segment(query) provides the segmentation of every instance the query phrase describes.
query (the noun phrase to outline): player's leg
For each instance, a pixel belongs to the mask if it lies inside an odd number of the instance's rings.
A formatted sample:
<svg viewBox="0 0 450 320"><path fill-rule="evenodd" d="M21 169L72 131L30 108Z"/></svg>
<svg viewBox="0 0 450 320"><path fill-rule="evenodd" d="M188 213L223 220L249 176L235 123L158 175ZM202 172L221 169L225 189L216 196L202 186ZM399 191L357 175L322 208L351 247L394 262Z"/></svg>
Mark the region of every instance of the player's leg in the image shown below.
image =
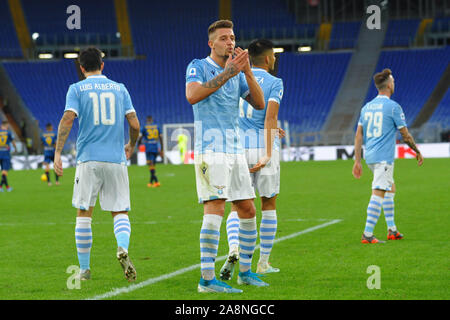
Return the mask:
<svg viewBox="0 0 450 320"><path fill-rule="evenodd" d="M160 184L156 175L156 159L158 155L158 153L153 153L152 155L153 169L149 171L151 171L152 178L154 182L153 185L155 187L159 187L160 185Z"/></svg>
<svg viewBox="0 0 450 320"><path fill-rule="evenodd" d="M126 164L108 163L99 163L97 168L100 168L102 185L99 192L100 207L105 211L111 211L114 223L113 228L117 243L117 252L116 256L124 272L125 278L129 281L135 281L137 276L136 270L129 256L128 250L130 242L131 226L128 214L130 210L130 203L129 182L127 168Z"/></svg>
<svg viewBox="0 0 450 320"><path fill-rule="evenodd" d="M6 180L7 172L5 169L5 159L1 158L0 159L1 176L0 185L0 192L3 192L3 185L5 185L7 184Z"/></svg>
<svg viewBox="0 0 450 320"><path fill-rule="evenodd" d="M116 238L117 244L117 258L122 267L124 271L125 277L129 282L136 280L137 275L136 270L128 254L129 242L130 244L131 227L127 211L122 211L120 212L111 212L114 222L114 233Z"/></svg>
<svg viewBox="0 0 450 320"><path fill-rule="evenodd" d="M231 206L231 211L227 218L226 225L227 237L229 249L227 258L220 270L220 278L223 280L231 280L233 276L235 266L239 259L239 218L237 212L237 208L233 203Z"/></svg>
<svg viewBox="0 0 450 320"><path fill-rule="evenodd" d="M45 159L43 163L45 174L47 178L47 182L48 186L51 186L50 172L50 168L49 164L48 159L46 156Z"/></svg>
<svg viewBox="0 0 450 320"><path fill-rule="evenodd" d="M9 186L8 179L8 171L9 171L11 167L11 163L10 158L4 158L4 159L0 161L2 165L2 175L1 180L0 189L3 190L2 187L4 184L7 191L10 192L12 191L12 187Z"/></svg>
<svg viewBox="0 0 450 320"><path fill-rule="evenodd" d="M373 171L374 177L372 183L372 193L367 209L367 214L365 228L361 240L362 243L383 243L383 241L378 240L373 234L374 229L380 216L383 200L386 190L391 188L388 182L384 173L386 170L386 165L381 163L376 163L378 164L369 165L369 168Z"/></svg>
<svg viewBox="0 0 450 320"><path fill-rule="evenodd" d="M200 232L200 245L201 267L201 278L198 287L198 292L204 293L209 292L239 293L243 290L233 288L225 283L216 279L215 274L215 261L218 249L220 236L220 229L223 217L225 206L225 200L221 199L218 199L204 202L204 211L203 220Z"/></svg>
<svg viewBox="0 0 450 320"><path fill-rule="evenodd" d="M226 225L227 236L229 249L229 256L230 254L231 253L238 253L239 247L239 219L236 205L232 204L231 207L231 211L227 218ZM237 258L238 260L238 255Z"/></svg>
<svg viewBox="0 0 450 320"><path fill-rule="evenodd" d="M260 236L260 257L257 266L257 272L262 274L266 273L279 272L280 270L269 265L269 259L272 249L277 229L277 221L276 200L280 190L280 173L279 152L275 149L271 159L264 168L254 174L254 183L261 197L261 207L262 211L260 227L259 226ZM264 155L264 149L259 149L259 159Z"/></svg>
<svg viewBox="0 0 450 320"><path fill-rule="evenodd" d="M269 260L270 256L273 246L277 229L277 221L276 200L277 196L276 195L270 198L265 197L261 197L262 207L262 214L260 228L260 257L257 266L257 272L262 274L267 273L279 272L280 270L269 265Z"/></svg>
<svg viewBox="0 0 450 320"><path fill-rule="evenodd" d="M92 230L91 226L92 222L92 213L94 208L92 205L88 210L80 209L77 210L77 214L75 230L75 236L77 252L78 259L80 267L80 272L79 276L80 280L88 280L91 278L90 265L90 254L92 246Z"/></svg>
<svg viewBox="0 0 450 320"><path fill-rule="evenodd" d="M242 290L235 289L223 282L215 278L215 261L218 249L220 236L220 230L225 208L225 200L228 196L228 192L230 181L230 169L225 161L225 156L222 152L218 154L214 154L196 155L194 159L195 165L196 186L199 202L203 204L203 218L200 235L201 278L198 285L198 292L213 292L236 293L242 292Z"/></svg>
<svg viewBox="0 0 450 320"><path fill-rule="evenodd" d="M91 227L92 219L92 212L96 202L98 192L101 186L101 182L98 177L98 172L94 168L94 164L91 162L86 162L77 165L75 174L72 204L77 210L77 214L75 230L75 236L78 258L80 265L80 274L79 276L81 280L87 280L91 278L90 263L90 253L92 246L92 231Z"/></svg>
<svg viewBox="0 0 450 320"><path fill-rule="evenodd" d="M386 192L383 201L383 209L388 230L388 234L387 239L390 240L398 240L403 239L403 235L398 231L394 220L395 204L394 200L396 189L395 184L393 184L391 190Z"/></svg>
<svg viewBox="0 0 450 320"><path fill-rule="evenodd" d="M238 284L242 284L260 286L268 286L268 284L261 280L256 273L251 272L252 260L256 246L257 234L256 211L253 199L248 199L246 200L239 200L232 203L236 205L239 218L239 265Z"/></svg>

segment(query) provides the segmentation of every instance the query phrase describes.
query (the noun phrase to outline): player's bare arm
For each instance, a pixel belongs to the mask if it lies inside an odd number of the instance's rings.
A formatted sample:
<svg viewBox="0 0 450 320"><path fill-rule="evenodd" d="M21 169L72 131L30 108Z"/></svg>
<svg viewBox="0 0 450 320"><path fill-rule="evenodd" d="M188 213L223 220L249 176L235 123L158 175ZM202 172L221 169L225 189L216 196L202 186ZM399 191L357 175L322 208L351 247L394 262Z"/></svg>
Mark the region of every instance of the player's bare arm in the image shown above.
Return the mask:
<svg viewBox="0 0 450 320"><path fill-rule="evenodd" d="M164 157L164 147L162 134L159 134L159 139L161 147L160 154L161 157Z"/></svg>
<svg viewBox="0 0 450 320"><path fill-rule="evenodd" d="M352 172L354 177L358 179L360 178L362 174L361 157L362 146L363 138L363 126L359 125L356 132L354 145L355 159L353 168Z"/></svg>
<svg viewBox="0 0 450 320"><path fill-rule="evenodd" d="M404 142L412 149L416 152L416 158L418 162L418 164L420 167L423 163L423 157L417 147L413 137L412 136L409 132L407 128L408 127L404 127L399 130L402 136Z"/></svg>
<svg viewBox="0 0 450 320"><path fill-rule="evenodd" d="M195 104L204 99L219 89L230 79L238 74L244 67L248 58L247 52L242 52L234 57L230 55L227 61L223 72L218 75L212 79L202 84L195 82L188 83L186 87L186 97L188 101L191 105Z"/></svg>
<svg viewBox="0 0 450 320"><path fill-rule="evenodd" d="M265 121L264 128L265 150L265 154L262 158L258 160L257 164L252 168L250 170L251 173L256 172L263 168L270 160L272 156L273 143L275 138L278 133L279 129L277 127L279 104L274 101L269 101L267 108Z"/></svg>
<svg viewBox="0 0 450 320"><path fill-rule="evenodd" d="M129 126L129 141L125 147L125 150L127 159L130 159L134 151L135 146L140 134L140 125L136 112L131 112L126 115L126 118L128 122Z"/></svg>
<svg viewBox="0 0 450 320"><path fill-rule="evenodd" d="M54 169L58 177L63 175L62 163L61 158L61 153L73 125L73 122L76 116L75 112L68 110L70 111L65 111L59 123L57 139L55 148Z"/></svg>

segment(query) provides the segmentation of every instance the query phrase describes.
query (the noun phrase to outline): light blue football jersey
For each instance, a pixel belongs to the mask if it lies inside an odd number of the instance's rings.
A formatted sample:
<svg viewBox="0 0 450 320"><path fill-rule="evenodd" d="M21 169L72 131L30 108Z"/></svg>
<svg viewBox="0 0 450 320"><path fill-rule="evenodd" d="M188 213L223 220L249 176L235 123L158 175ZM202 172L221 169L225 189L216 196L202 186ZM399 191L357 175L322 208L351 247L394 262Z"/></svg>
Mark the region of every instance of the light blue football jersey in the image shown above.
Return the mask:
<svg viewBox="0 0 450 320"><path fill-rule="evenodd" d="M283 96L283 84L282 79L273 76L263 69L257 68L251 68L256 79L263 91L265 102L265 108L261 110L254 109L247 101L241 99L240 104L240 116L239 120L240 136L241 143L245 149L258 148L265 148L264 133L264 125L268 103L270 100L280 104ZM277 150L280 146L280 142L278 137L276 137L274 143L274 148Z"/></svg>
<svg viewBox="0 0 450 320"><path fill-rule="evenodd" d="M363 127L365 150L365 159L367 164L386 162L390 164L394 163L396 138L396 130L406 126L405 116L400 105L385 95L379 95L362 108L358 124Z"/></svg>
<svg viewBox="0 0 450 320"><path fill-rule="evenodd" d="M243 149L239 139L238 118L239 120L239 97L245 98L249 93L248 86L243 73L240 73L227 81L220 89L201 101L193 105L194 118L195 124L195 137L194 152L199 155L206 152L243 153ZM202 60L195 59L188 65L186 73L186 84L193 82L205 83L223 72L224 69L214 62L210 56Z"/></svg>
<svg viewBox="0 0 450 320"><path fill-rule="evenodd" d="M67 94L65 111L70 110L76 113L79 121L79 129L77 139L77 162L96 161L118 163L126 163L126 158L124 147L125 142L124 129L124 123L125 115L135 111L129 93L123 84L114 82L103 75L95 75L74 84L70 86Z"/></svg>

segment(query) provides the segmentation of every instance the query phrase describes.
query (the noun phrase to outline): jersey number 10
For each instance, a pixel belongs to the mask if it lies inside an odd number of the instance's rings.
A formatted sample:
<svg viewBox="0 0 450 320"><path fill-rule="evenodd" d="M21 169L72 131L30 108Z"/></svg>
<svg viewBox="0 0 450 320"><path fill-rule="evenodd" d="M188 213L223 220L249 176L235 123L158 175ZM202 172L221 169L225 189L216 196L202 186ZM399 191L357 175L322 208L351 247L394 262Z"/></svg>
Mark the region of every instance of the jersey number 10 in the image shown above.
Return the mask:
<svg viewBox="0 0 450 320"><path fill-rule="evenodd" d="M100 111L99 108L99 95L95 92L90 92L88 96L92 99L93 111L94 125L100 125L100 117L102 125L115 125L115 95L111 92L104 92L100 93ZM109 101L109 117L107 116L106 99L110 100Z"/></svg>
<svg viewBox="0 0 450 320"><path fill-rule="evenodd" d="M366 135L368 138L373 137L380 137L382 134L383 114L382 112L366 112L364 115L364 120L367 121L368 119L367 126L367 131Z"/></svg>

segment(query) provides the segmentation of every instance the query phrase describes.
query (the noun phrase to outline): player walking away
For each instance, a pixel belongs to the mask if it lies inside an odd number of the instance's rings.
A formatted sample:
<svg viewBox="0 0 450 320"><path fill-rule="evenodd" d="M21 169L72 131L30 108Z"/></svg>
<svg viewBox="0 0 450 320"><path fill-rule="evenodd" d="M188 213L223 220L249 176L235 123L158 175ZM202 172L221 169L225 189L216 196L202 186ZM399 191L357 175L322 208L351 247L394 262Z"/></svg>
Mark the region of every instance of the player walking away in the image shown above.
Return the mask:
<svg viewBox="0 0 450 320"><path fill-rule="evenodd" d="M81 272L79 276L81 280L87 280L91 278L90 265L90 252L92 245L92 231L91 226L93 209L96 203L97 195L100 194L100 204L103 211L111 211L114 221L114 232L117 242L117 257L124 271L125 276L128 281L134 281L136 277L136 271L128 255L131 229L128 214L130 206L129 184L126 161L133 153L139 133L140 126L128 92L124 85L113 81L102 75L104 64L101 58L101 51L95 48L89 48L80 53L79 61L81 70L87 79L71 85L68 90L64 114L59 124L54 163L55 172L62 177L63 172L61 158L61 153L66 140L70 132L75 117L79 118L79 130L77 140L77 158L72 205L78 209L77 214L75 232L76 245ZM128 143L124 146L124 118L126 118L130 127Z"/></svg>
<svg viewBox="0 0 450 320"><path fill-rule="evenodd" d="M193 107L195 126L195 137L194 156L197 190L199 201L204 207L203 222L200 233L201 277L198 287L198 292L242 292L215 278L215 265L220 235L220 227L222 222L226 200L232 201L236 208L239 218L239 236L247 245L241 247L240 258L240 270L237 284L248 284L260 286L268 285L257 277L250 269L251 258L255 248L257 234L254 199L255 194L251 184L251 178L239 138L238 128L239 108L239 98L242 97L257 109L264 109L264 95L251 70L247 52L239 48L235 48L235 38L232 21L220 20L213 23L208 29L209 45L212 53L207 58L199 60L195 59L187 66L186 81L186 98Z"/></svg>
<svg viewBox="0 0 450 320"><path fill-rule="evenodd" d="M16 145L11 132L9 129L9 125L7 121L3 120L0 127L0 161L1 173L0 192L3 192L3 186L5 186L7 192L12 192L13 188L9 186L7 176L8 176L8 172L11 168L11 157L10 153L11 149L11 143L16 151Z"/></svg>
<svg viewBox="0 0 450 320"><path fill-rule="evenodd" d="M416 152L416 158L420 167L423 163L423 158L406 126L405 117L401 106L390 98L394 91L395 86L393 77L390 69L385 69L381 72L374 75L374 84L378 90L378 96L362 108L355 138L355 160L352 172L355 178L359 179L362 175L361 156L361 148L364 141L365 147L365 160L374 175L372 183L372 195L367 210L367 219L361 243L385 243L373 236L373 231L383 208L388 230L387 240L395 240L402 239L403 235L398 231L394 221L394 199L396 188L393 180L396 129L399 129L405 143Z"/></svg>
<svg viewBox="0 0 450 320"><path fill-rule="evenodd" d="M44 148L44 162L43 162L45 173L47 180L48 186L51 186L50 173L50 162L54 162L55 150L56 140L57 136L56 132L54 132L52 124L48 123L46 126L46 132L41 135L41 140L43 144ZM55 184L59 186L59 177L55 172Z"/></svg>
<svg viewBox="0 0 450 320"><path fill-rule="evenodd" d="M256 272L260 274L278 272L278 268L273 267L268 263L276 233L277 227L276 198L280 188L280 167L279 163L280 141L276 135L279 106L283 95L283 84L282 80L273 76L269 72L274 71L275 57L272 41L262 39L253 41L249 46L248 50L253 72L264 93L266 109L256 110L246 102L241 104L239 123L240 131L240 139L243 144L247 161L249 166L253 185L258 191L261 198L262 216L260 227L260 257ZM229 248L229 253L220 273L221 280L230 280L233 274L239 247L238 226L239 220L236 210L236 206L232 205L227 221L227 233Z"/></svg>
<svg viewBox="0 0 450 320"><path fill-rule="evenodd" d="M149 167L150 175L150 179L147 187L159 187L160 185L155 173L156 158L159 152L162 158L163 156L163 145L161 131L158 125L154 124L152 116L147 116L146 120L146 124L141 130L141 135L139 139L138 146L143 140L145 145L147 163ZM161 146L161 152L158 151L158 141Z"/></svg>

